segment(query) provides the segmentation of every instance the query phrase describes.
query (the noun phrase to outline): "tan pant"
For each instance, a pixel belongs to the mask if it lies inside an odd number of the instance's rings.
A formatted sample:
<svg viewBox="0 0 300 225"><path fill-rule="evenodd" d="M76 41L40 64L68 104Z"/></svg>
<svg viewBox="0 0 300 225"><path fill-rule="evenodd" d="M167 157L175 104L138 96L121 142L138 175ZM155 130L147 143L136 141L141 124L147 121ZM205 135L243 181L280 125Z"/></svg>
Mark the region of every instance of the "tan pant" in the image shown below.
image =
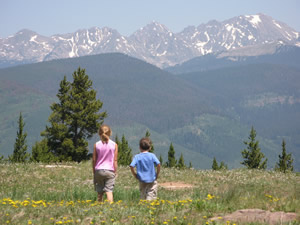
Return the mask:
<svg viewBox="0 0 300 225"><path fill-rule="evenodd" d="M109 192L113 192L115 181L115 173L111 171L107 170L102 170L96 170L94 176L94 181L95 191L99 192L97 193Z"/></svg>
<svg viewBox="0 0 300 225"><path fill-rule="evenodd" d="M152 182L154 183L148 183L140 182L139 184L140 194L140 198L146 200L155 200L157 197L157 181Z"/></svg>

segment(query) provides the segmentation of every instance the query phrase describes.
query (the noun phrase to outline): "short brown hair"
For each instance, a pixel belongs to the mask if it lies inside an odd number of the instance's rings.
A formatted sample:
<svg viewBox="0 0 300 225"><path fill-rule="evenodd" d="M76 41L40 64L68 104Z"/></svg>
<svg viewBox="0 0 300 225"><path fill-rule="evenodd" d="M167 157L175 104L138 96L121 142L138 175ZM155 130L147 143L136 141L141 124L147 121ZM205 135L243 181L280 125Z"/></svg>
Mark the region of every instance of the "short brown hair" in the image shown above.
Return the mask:
<svg viewBox="0 0 300 225"><path fill-rule="evenodd" d="M140 148L141 149L146 151L151 149L152 142L151 142L150 138L146 137L145 137L141 139L139 144Z"/></svg>

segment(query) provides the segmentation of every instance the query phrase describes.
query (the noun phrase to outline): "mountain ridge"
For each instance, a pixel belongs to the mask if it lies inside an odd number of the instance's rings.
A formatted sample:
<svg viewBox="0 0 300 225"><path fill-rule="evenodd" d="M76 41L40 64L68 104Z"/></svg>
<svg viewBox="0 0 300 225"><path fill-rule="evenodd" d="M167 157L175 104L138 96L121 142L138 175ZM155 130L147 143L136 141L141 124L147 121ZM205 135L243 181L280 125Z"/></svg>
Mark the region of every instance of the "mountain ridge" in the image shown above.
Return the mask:
<svg viewBox="0 0 300 225"><path fill-rule="evenodd" d="M45 61L62 58L69 58L87 55L114 52L119 52L148 62L162 68L176 65L195 57L221 51L234 49L251 45L264 44L274 41L283 41L294 45L299 44L300 33L291 28L283 22L277 21L270 17L263 14L257 14L255 15L247 15L235 17L221 22L214 20L209 21L208 23L197 26L189 26L178 33L174 33L165 26L155 21L137 30L131 35L127 37L120 34L117 30L107 27L100 28L94 27L87 29L80 29L72 33L64 34L58 34L48 37L40 35L35 32L28 30L22 30L13 35L6 38L0 38L0 67L4 67L12 65Z"/></svg>
<svg viewBox="0 0 300 225"><path fill-rule="evenodd" d="M262 63L280 64L287 65L300 68L300 47L293 45L288 45L282 42L275 42L266 44L254 46L248 46L241 48L228 51L222 51L197 57L172 67L165 68L165 70L175 74L196 72L199 71L213 70L228 67L232 67L249 64Z"/></svg>

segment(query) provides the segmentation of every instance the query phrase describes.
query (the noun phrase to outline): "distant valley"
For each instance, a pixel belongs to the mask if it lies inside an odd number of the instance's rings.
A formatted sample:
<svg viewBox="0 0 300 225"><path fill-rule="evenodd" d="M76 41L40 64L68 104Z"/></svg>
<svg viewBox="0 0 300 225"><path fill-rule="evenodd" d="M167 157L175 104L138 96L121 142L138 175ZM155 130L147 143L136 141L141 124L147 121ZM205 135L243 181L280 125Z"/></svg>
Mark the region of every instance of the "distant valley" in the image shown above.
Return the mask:
<svg viewBox="0 0 300 225"><path fill-rule="evenodd" d="M155 146L155 152L166 160L169 147L172 141L178 158L182 152L187 164L191 161L195 168L210 168L214 156L219 161L223 161L231 168L241 167L241 150L245 147L243 143L247 139L252 125L256 128L262 151L268 159L269 168L273 168L281 151L281 142L284 137L287 143L287 151L293 154L295 167L299 171L300 123L299 113L300 109L300 68L287 64L280 64L276 62L282 51L275 51L274 55L269 55L269 62L259 61L248 63L247 56L244 64L226 66L218 68L209 68L204 71L195 70L189 73L167 72L140 60L123 54L113 53L64 59L0 69L0 85L1 103L0 120L1 140L0 144L1 154L7 155L12 153L17 127L17 120L20 110L24 115L29 145L40 139L40 133L45 127L50 111L49 105L55 101L60 80L66 75L70 81L72 73L79 67L85 68L98 94L98 98L104 103L102 110L107 110L109 117L104 121L113 127L114 135L125 135L136 154L139 138L149 129ZM299 49L286 47L285 55L295 54ZM215 58L206 65L217 63ZM97 139L96 134L91 143Z"/></svg>

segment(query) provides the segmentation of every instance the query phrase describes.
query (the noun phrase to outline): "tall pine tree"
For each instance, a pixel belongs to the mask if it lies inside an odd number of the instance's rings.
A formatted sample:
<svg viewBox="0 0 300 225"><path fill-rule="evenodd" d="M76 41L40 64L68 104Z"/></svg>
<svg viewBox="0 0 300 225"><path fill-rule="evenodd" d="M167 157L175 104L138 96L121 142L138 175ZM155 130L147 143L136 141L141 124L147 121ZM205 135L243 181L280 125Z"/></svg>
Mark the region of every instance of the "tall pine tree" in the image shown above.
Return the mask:
<svg viewBox="0 0 300 225"><path fill-rule="evenodd" d="M132 160L132 151L128 144L128 142L125 137L125 135L123 135L122 138L121 143L119 142L117 136L116 139L117 139L116 142L118 145L118 164L120 165L129 166Z"/></svg>
<svg viewBox="0 0 300 225"><path fill-rule="evenodd" d="M79 67L78 70L73 73L73 82L68 82L65 77L61 82L59 91L57 95L59 102L51 105L52 113L49 118L50 125L46 127L45 131L41 133L47 140L47 144L51 153L61 161L68 161L70 160L79 162L87 158L88 152L88 144L87 139L91 138L98 130L99 126L103 123L103 119L107 116L106 112L99 113L103 103L99 100L96 100L96 92L92 87L92 82L84 71L86 70Z"/></svg>
<svg viewBox="0 0 300 225"><path fill-rule="evenodd" d="M27 134L24 130L25 123L23 119L22 113L20 112L18 123L18 128L16 140L14 146L14 150L12 155L10 156L9 157L9 161L16 163L22 163L26 162L29 157L29 155L27 152L27 147L26 140Z"/></svg>
<svg viewBox="0 0 300 225"><path fill-rule="evenodd" d="M267 165L267 159L265 159L262 163L262 159L265 157L264 154L260 151L259 142L260 141L256 141L256 132L252 125L249 137L248 136L249 141L244 141L244 143L247 147L247 149L245 149L241 152L244 159L244 161L240 163L244 165L249 169L266 169Z"/></svg>
<svg viewBox="0 0 300 225"><path fill-rule="evenodd" d="M276 166L275 169L282 172L286 173L288 171L293 171L293 161L291 153L289 154L287 154L286 149L286 143L284 139L283 138L282 145L282 153L283 154L279 155L279 161Z"/></svg>
<svg viewBox="0 0 300 225"><path fill-rule="evenodd" d="M167 167L175 167L177 163L175 156L175 151L172 143L171 143L169 148L168 155Z"/></svg>
<svg viewBox="0 0 300 225"><path fill-rule="evenodd" d="M182 169L186 168L186 166L184 160L183 154L181 152L181 155L179 159L177 164L177 168Z"/></svg>
<svg viewBox="0 0 300 225"><path fill-rule="evenodd" d="M213 170L219 170L219 166L217 161L215 157L214 156L212 167Z"/></svg>
<svg viewBox="0 0 300 225"><path fill-rule="evenodd" d="M151 133L148 130L146 131L145 137L150 138ZM153 144L152 141L151 141L151 150L149 152L154 153L154 146ZM150 139L150 140L152 140Z"/></svg>

